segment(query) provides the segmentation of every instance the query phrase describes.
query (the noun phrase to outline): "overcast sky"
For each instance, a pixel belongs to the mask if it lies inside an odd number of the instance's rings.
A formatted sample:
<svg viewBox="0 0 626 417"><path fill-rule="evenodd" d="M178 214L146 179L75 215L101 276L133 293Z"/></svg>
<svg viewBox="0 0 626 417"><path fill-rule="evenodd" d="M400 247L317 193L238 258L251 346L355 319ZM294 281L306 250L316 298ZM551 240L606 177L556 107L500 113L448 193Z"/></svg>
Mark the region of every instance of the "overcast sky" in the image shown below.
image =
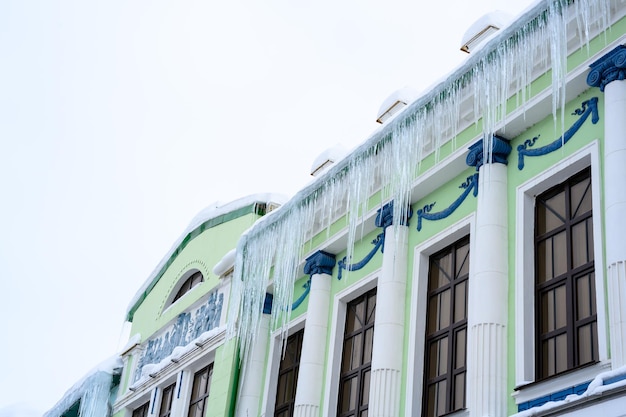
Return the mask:
<svg viewBox="0 0 626 417"><path fill-rule="evenodd" d="M52 407L78 379L100 362L117 353L126 309L132 297L196 213L216 200L226 202L256 192L276 192L291 195L309 181L309 167L318 154L339 142L349 149L364 141L379 126L374 122L381 102L393 91L408 85L421 92L467 58L459 49L463 33L479 17L497 8L517 15L535 0L449 0L445 1L371 0L164 1L152 0L4 0L0 2L0 295L0 416L12 415L17 407L42 412Z"/></svg>

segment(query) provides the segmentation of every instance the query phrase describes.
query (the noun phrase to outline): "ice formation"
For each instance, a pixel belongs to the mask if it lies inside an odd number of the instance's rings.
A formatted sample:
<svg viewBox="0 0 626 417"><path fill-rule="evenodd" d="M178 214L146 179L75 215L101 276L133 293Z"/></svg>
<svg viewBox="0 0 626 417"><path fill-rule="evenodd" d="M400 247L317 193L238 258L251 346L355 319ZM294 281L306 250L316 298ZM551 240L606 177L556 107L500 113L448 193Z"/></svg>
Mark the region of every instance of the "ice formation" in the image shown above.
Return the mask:
<svg viewBox="0 0 626 417"><path fill-rule="evenodd" d="M481 120L486 162L491 160L490 150L494 133L506 123L506 101L513 98L523 111L530 97L530 85L534 78L551 69L552 77L552 110L556 124L560 108L560 119L564 119L566 61L568 52L585 47L591 38L607 28L609 23L610 0L579 0L571 4L566 0L546 0L530 8L515 22L500 32L472 55L446 79L413 102L347 157L334 165L280 209L266 216L242 237L237 248L229 322L229 336L239 335L241 342L241 357L245 358L254 344L265 294L269 286L273 286L272 326L286 336L293 296L293 280L302 275L299 266L304 255L306 241L337 219L335 214L345 208L348 234L347 257L351 257L359 223L367 211L367 202L373 192L380 188L383 201L394 200L394 219L401 218L410 202L411 188L423 157L434 152L437 161L440 147L449 140L456 149L455 136L470 123L460 114L462 100L473 97L473 122ZM578 31L580 44L568 47L566 26L572 24Z"/></svg>
<svg viewBox="0 0 626 417"><path fill-rule="evenodd" d="M79 402L79 415L82 417L107 417L109 414L109 401L113 375L117 372L121 372L122 364L121 358L116 355L100 364L68 390L63 397L52 409L45 413L43 417L61 417L66 411Z"/></svg>

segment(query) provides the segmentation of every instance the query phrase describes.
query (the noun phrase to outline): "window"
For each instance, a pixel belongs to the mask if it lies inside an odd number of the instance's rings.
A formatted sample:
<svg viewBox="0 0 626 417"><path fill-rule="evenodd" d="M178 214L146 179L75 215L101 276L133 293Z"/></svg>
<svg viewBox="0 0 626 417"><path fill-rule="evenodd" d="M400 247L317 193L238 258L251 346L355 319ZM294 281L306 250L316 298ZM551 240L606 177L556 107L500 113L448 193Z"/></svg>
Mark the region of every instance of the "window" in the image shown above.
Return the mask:
<svg viewBox="0 0 626 417"><path fill-rule="evenodd" d="M343 352L340 377L338 407L337 415L341 417L353 416L366 417L369 403L370 380L376 303L376 288L349 303L347 307L345 327L343 342Z"/></svg>
<svg viewBox="0 0 626 417"><path fill-rule="evenodd" d="M203 274L199 271L195 271L192 275L187 278L178 291L174 297L171 303L174 303L193 288L197 285L204 281Z"/></svg>
<svg viewBox="0 0 626 417"><path fill-rule="evenodd" d="M466 377L467 305L469 269L469 238L466 237L430 257L429 261L425 349L423 415L428 416L439 416L465 408Z"/></svg>
<svg viewBox="0 0 626 417"><path fill-rule="evenodd" d="M587 169L536 197L535 218L535 273L536 347L536 375L538 380L599 360L595 287L592 211L591 169Z"/></svg>
<svg viewBox="0 0 626 417"><path fill-rule="evenodd" d="M149 402L146 402L146 403L142 405L134 410L133 409L132 417L146 417L148 416L149 406Z"/></svg>
<svg viewBox="0 0 626 417"><path fill-rule="evenodd" d="M289 417L293 416L298 374L301 354L304 330L300 330L288 338L285 349L284 355L280 363L278 379L278 383L274 417Z"/></svg>
<svg viewBox="0 0 626 417"><path fill-rule="evenodd" d="M159 413L159 417L170 417L171 413L172 403L175 384L171 384L170 386L166 387L163 391Z"/></svg>
<svg viewBox="0 0 626 417"><path fill-rule="evenodd" d="M204 417L206 407L207 399L209 395L213 370L213 364L212 364L197 372L194 376L190 403L188 417Z"/></svg>

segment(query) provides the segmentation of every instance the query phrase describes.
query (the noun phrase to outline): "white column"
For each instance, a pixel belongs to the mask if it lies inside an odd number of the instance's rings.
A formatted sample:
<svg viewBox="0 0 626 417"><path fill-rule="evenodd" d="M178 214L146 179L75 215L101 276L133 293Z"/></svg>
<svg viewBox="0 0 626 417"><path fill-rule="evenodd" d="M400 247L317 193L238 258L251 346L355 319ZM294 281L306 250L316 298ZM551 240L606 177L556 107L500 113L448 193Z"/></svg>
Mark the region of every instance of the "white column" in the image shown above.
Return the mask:
<svg viewBox="0 0 626 417"><path fill-rule="evenodd" d="M372 417L399 417L401 380L401 372L403 365L406 284L407 274L408 228L405 222L393 227L393 204L389 203L381 209L377 218L377 226L385 228L384 249L381 274L378 280L371 372L371 379L368 415Z"/></svg>
<svg viewBox="0 0 626 417"><path fill-rule="evenodd" d="M253 349L249 356L242 366L240 389L241 393L238 400L236 410L236 417L255 417L259 415L259 411L267 353L269 338L269 328L271 308L271 294L266 294L265 306L260 321L258 333Z"/></svg>
<svg viewBox="0 0 626 417"><path fill-rule="evenodd" d="M508 282L508 239L507 176L506 158L512 149L507 141L494 136L490 154L483 153L483 141L471 147L467 163L479 167L478 194L474 235L470 236L471 246L468 313L469 336L468 340L467 361L469 367L467 376L468 398L467 404L471 416L481 417L485 416L498 417L507 415L507 352ZM482 155L477 158L470 158L471 153L479 151ZM489 163L483 164L483 158L489 158Z"/></svg>
<svg viewBox="0 0 626 417"><path fill-rule="evenodd" d="M607 279L608 291L610 343L612 367L615 369L626 365L626 246L623 242L626 231L626 193L623 185L626 180L626 81L623 81L626 75L626 47L620 45L591 65L591 71L587 79L589 85L599 87L604 93L605 110L604 119L605 134L604 139L604 213L606 240ZM603 256L596 253L596 257Z"/></svg>
<svg viewBox="0 0 626 417"><path fill-rule="evenodd" d="M335 264L335 256L325 252L319 251L306 259L305 273L311 275L309 298L302 347L294 410L294 417L318 417L322 397L322 388L327 338L330 307L330 295L332 270Z"/></svg>

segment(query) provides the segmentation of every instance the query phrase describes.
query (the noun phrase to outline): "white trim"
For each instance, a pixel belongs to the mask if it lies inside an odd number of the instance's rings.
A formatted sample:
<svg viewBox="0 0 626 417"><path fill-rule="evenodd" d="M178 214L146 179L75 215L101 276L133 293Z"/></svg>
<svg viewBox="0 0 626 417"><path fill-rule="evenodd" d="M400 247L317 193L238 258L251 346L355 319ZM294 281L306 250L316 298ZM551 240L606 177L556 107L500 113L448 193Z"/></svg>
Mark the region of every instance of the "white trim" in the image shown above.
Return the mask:
<svg viewBox="0 0 626 417"><path fill-rule="evenodd" d="M262 395L261 416L272 416L274 415L279 368L282 356L283 343L281 343L282 337L281 330L276 330L271 334L269 344L267 359L267 363L264 387ZM288 334L292 335L305 328L306 313L290 322L289 327ZM286 344L287 337L283 340Z"/></svg>
<svg viewBox="0 0 626 417"><path fill-rule="evenodd" d="M454 224L423 242L414 248L414 264L412 278L412 285L407 363L407 373L405 415L421 415L423 387L424 357L424 345L427 305L426 301L427 289L427 280L430 255L439 251L466 236L470 235L470 280L472 275L472 255L475 245L473 238L475 225L475 214L472 213ZM471 344L470 335L470 317L468 317L467 345ZM467 362L468 375L472 365ZM468 315L471 311L468 304ZM470 381L469 376L466 381Z"/></svg>
<svg viewBox="0 0 626 417"><path fill-rule="evenodd" d="M517 187L516 193L515 286L515 379L516 387L534 382L535 360L534 287L534 218L535 196L560 183L587 167L591 166L595 276L599 359L601 363L608 361L607 327L604 275L604 254L601 205L603 189L601 185L601 175L599 151L599 141L596 139L570 156L565 158L536 176ZM516 402L523 402L524 395L516 394ZM586 376L573 381L574 385L585 381ZM572 375L580 375L575 371Z"/></svg>
<svg viewBox="0 0 626 417"><path fill-rule="evenodd" d="M329 342L328 359L326 363L326 378L324 392L324 401L322 405L322 414L326 416L336 415L337 409L337 398L339 390L340 369L342 354L343 337L345 326L346 313L347 303L377 286L380 270L379 268L354 284L336 294L333 299L331 325Z"/></svg>

